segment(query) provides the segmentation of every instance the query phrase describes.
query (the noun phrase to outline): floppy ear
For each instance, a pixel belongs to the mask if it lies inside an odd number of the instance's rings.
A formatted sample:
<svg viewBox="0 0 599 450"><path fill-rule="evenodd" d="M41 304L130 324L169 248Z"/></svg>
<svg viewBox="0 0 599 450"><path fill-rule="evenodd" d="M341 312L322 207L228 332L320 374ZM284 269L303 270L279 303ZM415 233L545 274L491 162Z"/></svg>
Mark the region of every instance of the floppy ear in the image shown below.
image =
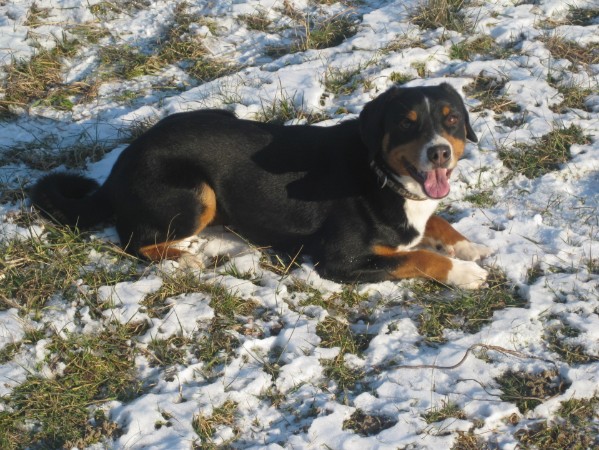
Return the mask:
<svg viewBox="0 0 599 450"><path fill-rule="evenodd" d="M465 120L466 138L470 141L476 143L479 141L474 131L471 126L468 113L463 100L459 93L449 84L444 82L440 86L441 88L450 93L458 98L462 105Z"/></svg>
<svg viewBox="0 0 599 450"><path fill-rule="evenodd" d="M464 106L465 115L465 119L466 137L470 142L477 143L478 139L470 123L469 116Z"/></svg>
<svg viewBox="0 0 599 450"><path fill-rule="evenodd" d="M360 132L362 140L369 150L369 154L371 161L382 149L382 142L384 134L384 125L383 121L384 117L385 107L390 98L395 97L400 89L396 87L392 87L365 105L359 117Z"/></svg>

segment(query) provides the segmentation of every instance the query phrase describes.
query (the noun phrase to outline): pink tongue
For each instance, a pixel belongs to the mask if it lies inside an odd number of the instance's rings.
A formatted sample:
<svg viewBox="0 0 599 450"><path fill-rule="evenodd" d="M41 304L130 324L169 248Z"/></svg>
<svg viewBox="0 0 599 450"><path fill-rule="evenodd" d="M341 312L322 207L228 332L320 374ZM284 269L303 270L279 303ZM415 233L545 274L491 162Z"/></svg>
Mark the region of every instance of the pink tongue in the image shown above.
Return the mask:
<svg viewBox="0 0 599 450"><path fill-rule="evenodd" d="M449 183L447 175L447 169L435 169L426 173L426 179L424 182L424 189L426 194L430 197L435 199L439 199L444 197L449 194L450 188Z"/></svg>

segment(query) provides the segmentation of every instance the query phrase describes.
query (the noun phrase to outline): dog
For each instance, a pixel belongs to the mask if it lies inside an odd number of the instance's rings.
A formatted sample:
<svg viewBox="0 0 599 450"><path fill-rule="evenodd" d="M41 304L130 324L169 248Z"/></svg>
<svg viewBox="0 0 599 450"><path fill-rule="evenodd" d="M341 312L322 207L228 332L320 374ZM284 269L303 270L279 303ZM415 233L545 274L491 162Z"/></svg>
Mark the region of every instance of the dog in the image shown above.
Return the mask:
<svg viewBox="0 0 599 450"><path fill-rule="evenodd" d="M358 117L329 127L306 125L287 126L244 120L225 110L201 110L173 114L163 119L129 145L118 158L103 185L83 176L62 172L45 175L31 189L31 202L44 215L62 224L88 228L114 216L121 243L127 252L152 260L181 258L185 252L173 245L213 224L226 225L252 243L290 252L301 250L312 257L319 275L338 282L375 282L420 277L465 288L476 289L484 283L488 272L474 262L491 254L486 246L471 242L435 213L439 201L448 195L450 177L465 148L466 140L478 142L461 97L448 83L436 86L416 87L394 86L366 104Z"/></svg>

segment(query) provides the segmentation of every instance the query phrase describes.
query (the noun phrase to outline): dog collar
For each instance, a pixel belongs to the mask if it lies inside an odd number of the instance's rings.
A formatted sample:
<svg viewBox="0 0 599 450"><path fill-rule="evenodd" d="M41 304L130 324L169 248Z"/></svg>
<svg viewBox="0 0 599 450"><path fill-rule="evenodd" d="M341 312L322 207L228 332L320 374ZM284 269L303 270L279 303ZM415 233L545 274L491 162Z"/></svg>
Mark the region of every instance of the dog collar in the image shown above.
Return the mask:
<svg viewBox="0 0 599 450"><path fill-rule="evenodd" d="M384 164L381 167L375 160L371 160L370 166L378 178L381 183L381 189L388 187L397 194L407 199L418 201L423 201L428 198L419 196L407 190L400 182L396 181L395 176L386 168Z"/></svg>

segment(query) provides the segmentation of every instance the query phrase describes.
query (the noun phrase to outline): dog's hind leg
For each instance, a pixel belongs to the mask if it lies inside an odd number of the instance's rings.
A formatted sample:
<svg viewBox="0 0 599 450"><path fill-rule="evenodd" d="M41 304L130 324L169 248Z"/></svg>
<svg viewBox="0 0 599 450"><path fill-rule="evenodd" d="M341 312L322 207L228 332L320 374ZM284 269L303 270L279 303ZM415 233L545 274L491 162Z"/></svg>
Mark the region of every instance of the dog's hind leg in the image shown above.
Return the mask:
<svg viewBox="0 0 599 450"><path fill-rule="evenodd" d="M177 198L177 205L168 204L162 216L166 220L159 226L154 226L141 230L132 233L131 246L131 251L140 255L150 260L157 261L165 259L179 259L188 253L175 245L184 239L199 233L216 218L216 196L214 191L207 183L202 183L193 193L186 191ZM148 224L140 224L144 227Z"/></svg>

